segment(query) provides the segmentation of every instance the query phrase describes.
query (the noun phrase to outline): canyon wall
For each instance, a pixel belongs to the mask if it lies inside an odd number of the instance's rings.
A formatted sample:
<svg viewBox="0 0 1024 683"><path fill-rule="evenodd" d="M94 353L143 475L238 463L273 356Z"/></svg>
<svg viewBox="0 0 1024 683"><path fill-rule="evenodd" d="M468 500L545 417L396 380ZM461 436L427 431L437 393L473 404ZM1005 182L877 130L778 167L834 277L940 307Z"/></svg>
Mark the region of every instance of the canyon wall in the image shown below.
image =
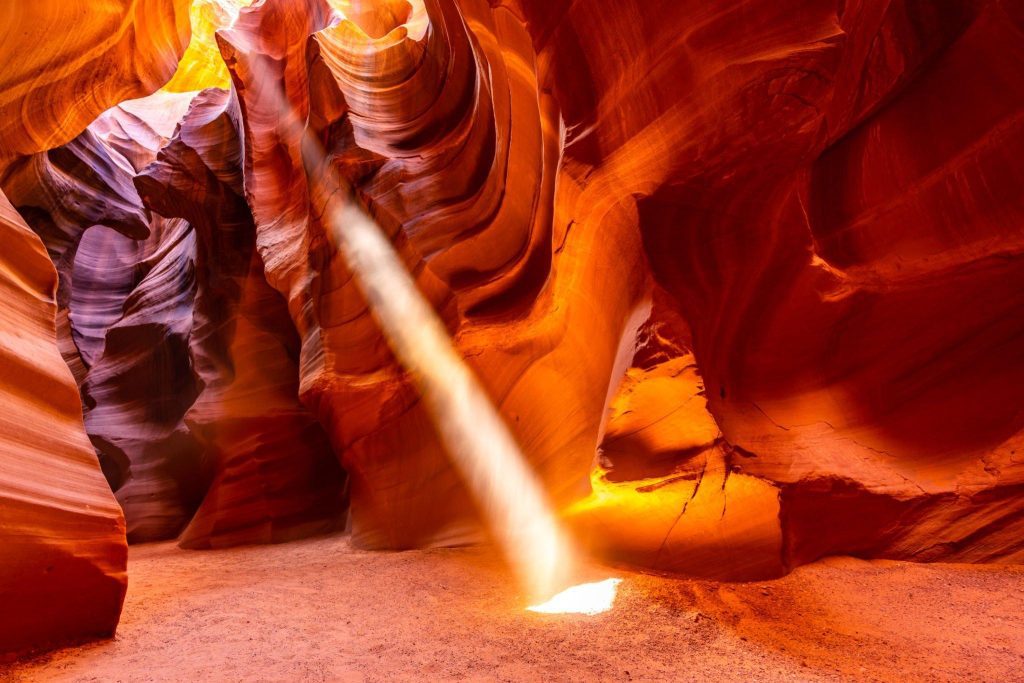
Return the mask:
<svg viewBox="0 0 1024 683"><path fill-rule="evenodd" d="M52 198L63 209L45 226L29 211L34 227L53 241L49 250L0 191L0 233L4 247L0 256L0 321L0 605L0 651L18 650L64 640L113 635L126 589L125 519L104 478L83 424L82 406L72 373L74 352L68 344L58 345L58 330L63 324L55 265L66 247L69 229L83 216L108 208L115 222L133 236L139 227L133 215L117 202L115 188L103 186L104 194L80 206L59 180ZM103 1L77 7L57 0L3 4L0 17L0 174L77 136L101 112L124 98L149 94L171 77L189 39L185 0ZM80 162L64 166L87 183L104 172L103 159L86 156ZM58 150L56 164L70 159Z"/></svg>
<svg viewBox="0 0 1024 683"><path fill-rule="evenodd" d="M552 497L587 540L615 557L653 568L734 578L770 575L833 552L922 560L1012 561L1021 559L1022 493L1019 296L1020 172L1008 161L1021 144L1021 12L1012 2L916 3L614 3L450 2L350 4L346 22L314 1L255 5L218 38L245 112L246 186L269 283L284 295L302 344L300 396L323 424L351 479L351 523L356 543L378 549L476 540L476 515L404 373L396 366L341 258L330 249L318 215L317 181L306 182L299 134L274 122L282 108L308 126L392 241L509 423Z"/></svg>
<svg viewBox="0 0 1024 683"><path fill-rule="evenodd" d="M654 569L730 579L772 576L831 553L929 561L1024 561L1024 314L1024 202L1019 158L1024 140L1024 10L1010 0L917 1L479 0L258 0L252 4L205 0L192 13L204 28L168 89L107 111L77 136L7 125L0 140L13 153L0 184L57 264L57 341L85 401L85 427L126 516L131 541L177 537L189 548L280 541L337 527L347 515L355 544L375 550L458 544L485 539L474 503L448 460L407 373L398 365L322 220L327 196L350 190L382 227L509 425L547 491L583 544L615 559ZM325 160L310 158L306 135L325 151ZM350 188L323 186L335 172Z"/></svg>

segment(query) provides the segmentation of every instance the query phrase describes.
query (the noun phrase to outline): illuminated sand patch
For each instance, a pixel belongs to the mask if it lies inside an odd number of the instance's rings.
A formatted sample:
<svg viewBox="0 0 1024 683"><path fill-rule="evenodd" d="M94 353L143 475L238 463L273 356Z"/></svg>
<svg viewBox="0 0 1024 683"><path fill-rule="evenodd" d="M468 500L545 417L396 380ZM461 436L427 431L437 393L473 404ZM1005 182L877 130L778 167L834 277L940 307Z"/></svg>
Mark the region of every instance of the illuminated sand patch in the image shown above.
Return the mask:
<svg viewBox="0 0 1024 683"><path fill-rule="evenodd" d="M595 615L608 611L612 608L617 592L618 586L622 580L618 578L610 578L603 581L583 584L573 586L559 593L544 603L528 607L528 611L549 614L572 614Z"/></svg>

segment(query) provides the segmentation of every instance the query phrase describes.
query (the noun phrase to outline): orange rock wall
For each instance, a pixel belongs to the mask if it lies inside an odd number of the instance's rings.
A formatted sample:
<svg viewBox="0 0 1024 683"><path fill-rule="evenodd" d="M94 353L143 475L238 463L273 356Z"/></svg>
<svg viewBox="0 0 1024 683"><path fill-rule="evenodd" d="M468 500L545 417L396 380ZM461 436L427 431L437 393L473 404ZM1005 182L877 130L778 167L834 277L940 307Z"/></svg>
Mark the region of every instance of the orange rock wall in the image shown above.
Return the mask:
<svg viewBox="0 0 1024 683"><path fill-rule="evenodd" d="M69 3L62 0L41 0L30 2L6 2L0 9L0 85L0 158L46 150L69 142L106 109L126 99L146 95L160 88L173 74L190 37L189 0L94 0L87 3Z"/></svg>
<svg viewBox="0 0 1024 683"><path fill-rule="evenodd" d="M1021 315L1022 173L1015 161L1024 150L1024 13L1010 0L826 2L803 0L591 0L258 1L248 6L203 2L206 26L231 19L178 70L181 84L224 85L218 52L233 89L160 96L111 110L63 148L14 161L1 180L13 202L44 241L61 274L60 343L87 401L86 424L138 540L177 535L190 548L283 540L335 527L347 494L353 541L366 548L400 548L473 542L487 535L423 408L321 222L328 173L302 148L304 126L387 234L509 424L552 498L583 543L614 558L654 569L733 579L776 575L825 555L1006 562L1024 560Z"/></svg>
<svg viewBox="0 0 1024 683"><path fill-rule="evenodd" d="M850 3L813 21L818 6L753 22L780 28L769 51L746 34L752 25L725 11L705 29L721 32L714 45L756 52L727 58L734 66L694 85L682 117L669 108L677 169L667 184L639 202L640 226L655 278L674 298L693 331L694 351L707 388L708 406L734 450L734 470L773 482L779 490L784 568L835 552L910 559L1019 560L1022 520L1019 391L1018 262L1023 206L1013 187L1021 176L1006 161L1021 142L1021 12L1014 2L936 5L905 3ZM707 77L701 51L663 50L679 56L690 72ZM713 49L707 56L719 64L724 56Z"/></svg>
<svg viewBox="0 0 1024 683"><path fill-rule="evenodd" d="M1015 278L1021 209L1007 157L1019 130L1019 9L1007 2L955 3L948 6L745 2L482 3L416 2L403 14L390 6L332 25L322 4L284 3L248 9L220 41L244 104L250 174L245 178L270 283L285 295L303 342L301 397L318 413L351 477L355 540L371 547L400 547L473 539L474 515L401 371L396 368L338 255L327 252L302 174L298 139L280 140L271 114L281 103L261 83L273 79L298 116L307 119L401 253L503 412L550 491L591 539L611 553L657 568L740 577L776 573L831 552L925 559L1013 559L1019 557L1021 462L1017 454ZM595 494L579 502L589 477Z"/></svg>
<svg viewBox="0 0 1024 683"><path fill-rule="evenodd" d="M0 598L4 616L0 621L0 649L7 651L68 638L111 635L116 626L126 587L126 554L124 518L99 470L97 459L83 428L80 402L69 368L62 362L56 343L56 275L40 241L0 193L0 224L5 244L0 270L0 296L5 303L0 311L3 333L0 337L0 381L3 410L0 414Z"/></svg>
<svg viewBox="0 0 1024 683"><path fill-rule="evenodd" d="M61 641L114 634L126 588L125 519L103 476L83 425L82 406L73 378L79 351L70 341L66 311L61 315L58 299L71 293L68 286L59 293L55 265L67 244L65 231L83 214L101 210L96 201L75 207L75 193L66 194L55 219L41 227L56 249L48 249L0 191L0 322L0 567L0 651L19 650ZM27 162L17 156L40 153L72 140L101 112L124 98L151 93L171 75L189 37L186 0L104 1L82 4L43 0L30 3L3 3L0 12L0 175L19 172L23 181L10 181L28 196L36 192L34 174L49 175L51 158L43 156ZM73 168L85 186L104 173L101 159ZM110 191L101 200L128 229L134 223ZM73 161L65 156L54 164Z"/></svg>

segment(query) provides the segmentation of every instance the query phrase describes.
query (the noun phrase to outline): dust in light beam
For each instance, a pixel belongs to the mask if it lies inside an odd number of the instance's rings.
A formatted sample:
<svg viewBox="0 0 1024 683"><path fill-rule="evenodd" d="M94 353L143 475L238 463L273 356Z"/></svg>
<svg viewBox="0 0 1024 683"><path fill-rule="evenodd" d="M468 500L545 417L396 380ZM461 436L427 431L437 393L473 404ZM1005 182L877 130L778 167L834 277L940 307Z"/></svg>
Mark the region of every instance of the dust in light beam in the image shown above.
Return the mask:
<svg viewBox="0 0 1024 683"><path fill-rule="evenodd" d="M272 71L263 64L263 55L251 55L251 67L263 83L259 93L267 105L280 112L278 124L282 139L301 145L301 154L314 203L318 205L328 240L341 256L360 287L372 313L400 364L408 371L421 396L453 464L477 502L495 540L532 600L545 599L569 584L578 564L576 551L553 510L542 485L483 386L458 353L443 323L421 292L389 238L358 202L326 151L289 102ZM542 612L599 613L611 608L619 578L573 587L531 610Z"/></svg>

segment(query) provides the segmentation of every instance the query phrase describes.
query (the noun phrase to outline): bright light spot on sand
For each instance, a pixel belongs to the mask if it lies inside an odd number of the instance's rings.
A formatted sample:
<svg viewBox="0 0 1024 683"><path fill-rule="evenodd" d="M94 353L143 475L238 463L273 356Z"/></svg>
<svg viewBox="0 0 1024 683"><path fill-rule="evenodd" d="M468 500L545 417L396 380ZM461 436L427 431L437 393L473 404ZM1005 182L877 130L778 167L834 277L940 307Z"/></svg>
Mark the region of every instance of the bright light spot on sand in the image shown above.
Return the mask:
<svg viewBox="0 0 1024 683"><path fill-rule="evenodd" d="M596 615L610 610L616 596L618 586L623 579L611 578L603 581L573 586L559 593L546 602L539 605L527 607L529 611L548 614L573 614Z"/></svg>

